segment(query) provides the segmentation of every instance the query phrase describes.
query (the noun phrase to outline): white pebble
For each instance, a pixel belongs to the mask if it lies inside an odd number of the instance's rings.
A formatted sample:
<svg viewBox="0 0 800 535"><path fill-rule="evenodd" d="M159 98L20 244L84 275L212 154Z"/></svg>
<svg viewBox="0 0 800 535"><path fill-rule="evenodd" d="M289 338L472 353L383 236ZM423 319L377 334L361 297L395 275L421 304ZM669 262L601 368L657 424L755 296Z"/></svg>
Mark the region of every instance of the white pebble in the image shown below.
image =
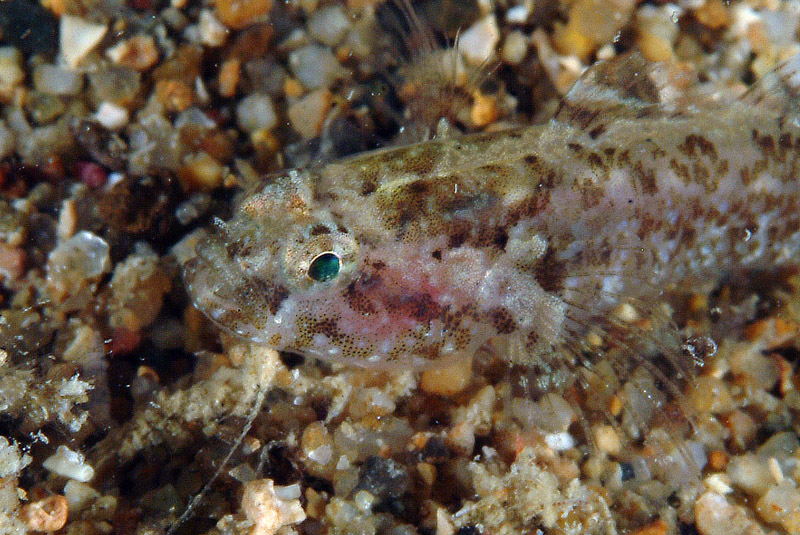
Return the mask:
<svg viewBox="0 0 800 535"><path fill-rule="evenodd" d="M748 515L744 508L730 504L724 496L711 492L705 492L697 501L695 505L695 519L697 528L701 535L760 535L764 532Z"/></svg>
<svg viewBox="0 0 800 535"><path fill-rule="evenodd" d="M200 41L204 44L211 47L217 47L223 45L229 33L228 28L223 25L214 15L211 10L205 9L200 12L199 22Z"/></svg>
<svg viewBox="0 0 800 535"><path fill-rule="evenodd" d="M500 34L495 16L492 13L476 22L461 35L458 42L458 48L464 56L466 60L474 64L481 64L491 58L500 39Z"/></svg>
<svg viewBox="0 0 800 535"><path fill-rule="evenodd" d="M336 46L342 41L350 25L350 21L342 7L337 5L324 7L314 12L307 25L310 36L323 44L330 46Z"/></svg>
<svg viewBox="0 0 800 535"><path fill-rule="evenodd" d="M64 477L85 483L92 479L94 473L94 469L86 463L83 455L73 451L67 447L62 445L57 449L56 453L45 459L42 465L44 468L60 476Z"/></svg>
<svg viewBox="0 0 800 535"><path fill-rule="evenodd" d="M704 479L703 483L705 487L712 491L722 495L732 493L733 489L730 485L730 479L725 474L719 473L714 473Z"/></svg>
<svg viewBox="0 0 800 535"><path fill-rule="evenodd" d="M109 246L107 242L98 236L88 231L80 231L52 251L48 258L48 272L62 273L72 271L78 271L84 278L93 278L109 271L110 267Z"/></svg>
<svg viewBox="0 0 800 535"><path fill-rule="evenodd" d="M104 101L98 107L95 117L101 125L110 130L119 130L129 123L129 114L127 109L112 102Z"/></svg>
<svg viewBox="0 0 800 535"><path fill-rule="evenodd" d="M344 74L344 70L334 55L328 48L317 45L307 45L290 53L288 59L290 68L297 79L308 89L316 89L322 87L328 87L331 83Z"/></svg>
<svg viewBox="0 0 800 535"><path fill-rule="evenodd" d="M310 460L323 465L327 465L332 458L333 454L333 447L329 444L325 444L309 451L308 450L307 456Z"/></svg>
<svg viewBox="0 0 800 535"><path fill-rule="evenodd" d="M544 436L545 442L551 449L557 451L565 451L575 447L575 439L569 432L562 432L560 433L552 433Z"/></svg>
<svg viewBox="0 0 800 535"><path fill-rule="evenodd" d="M35 67L33 74L33 79L34 87L39 91L54 95L75 95L79 93L83 86L83 74L75 71L50 64L40 64Z"/></svg>
<svg viewBox="0 0 800 535"><path fill-rule="evenodd" d="M774 482L768 466L765 460L751 453L745 454L733 457L727 465L726 472L733 485L751 494L761 495Z"/></svg>
<svg viewBox="0 0 800 535"><path fill-rule="evenodd" d="M773 486L758 500L756 507L761 517L768 522L773 523L780 523L788 519L789 515L794 514L800 510L800 493L797 488L795 483L789 479L784 479L781 483Z"/></svg>
<svg viewBox="0 0 800 535"><path fill-rule="evenodd" d="M276 125L277 117L272 101L268 95L255 93L241 100L237 106L236 110L237 122L240 128L247 132L254 132L258 130L267 130L271 129Z"/></svg>
<svg viewBox="0 0 800 535"><path fill-rule="evenodd" d="M522 24L526 23L530 14L530 8L527 2L510 8L506 11L506 22L513 24Z"/></svg>
<svg viewBox="0 0 800 535"><path fill-rule="evenodd" d="M60 49L61 55L69 67L74 68L99 44L107 32L107 25L103 24L95 24L78 17L67 15L62 15L60 23Z"/></svg>
<svg viewBox="0 0 800 535"><path fill-rule="evenodd" d="M101 497L101 494L89 485L72 479L64 485L64 495L68 504L70 513L73 514L79 512L92 502Z"/></svg>

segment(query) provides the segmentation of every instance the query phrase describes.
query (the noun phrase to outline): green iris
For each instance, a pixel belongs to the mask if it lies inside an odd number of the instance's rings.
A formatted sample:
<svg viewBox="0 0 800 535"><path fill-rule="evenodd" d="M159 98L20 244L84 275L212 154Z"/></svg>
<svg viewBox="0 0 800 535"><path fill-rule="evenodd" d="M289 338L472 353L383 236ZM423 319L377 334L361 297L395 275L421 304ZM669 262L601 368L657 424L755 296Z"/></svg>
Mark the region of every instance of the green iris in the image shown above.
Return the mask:
<svg viewBox="0 0 800 535"><path fill-rule="evenodd" d="M335 254L331 252L326 252L317 256L312 260L308 270L308 275L313 281L322 282L330 280L337 276L340 270L341 264L339 257Z"/></svg>

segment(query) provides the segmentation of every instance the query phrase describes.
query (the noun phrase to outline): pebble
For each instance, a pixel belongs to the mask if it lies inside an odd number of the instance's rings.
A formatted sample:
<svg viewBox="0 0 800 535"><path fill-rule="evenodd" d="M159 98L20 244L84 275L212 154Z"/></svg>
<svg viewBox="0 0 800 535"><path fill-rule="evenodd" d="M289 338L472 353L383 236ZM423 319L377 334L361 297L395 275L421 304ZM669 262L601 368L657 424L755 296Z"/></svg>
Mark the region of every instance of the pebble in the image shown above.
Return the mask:
<svg viewBox="0 0 800 535"><path fill-rule="evenodd" d="M721 380L710 376L705 376L697 379L689 393L688 398L694 409L700 413L709 413L718 414L732 411L735 407L734 403L729 391L727 384Z"/></svg>
<svg viewBox="0 0 800 535"><path fill-rule="evenodd" d="M695 519L698 532L702 535L764 535L763 529L749 517L746 511L743 507L730 504L725 497L714 492L709 491L702 494L695 504Z"/></svg>
<svg viewBox="0 0 800 535"><path fill-rule="evenodd" d="M62 495L53 495L46 498L29 503L22 506L19 511L19 517L27 526L29 530L40 532L51 532L59 530L65 525L68 517L68 506L66 498Z"/></svg>
<svg viewBox="0 0 800 535"><path fill-rule="evenodd" d="M315 11L311 16L307 25L310 36L314 39L325 45L333 47L339 44L345 36L350 26L350 20L342 7L337 5L327 6Z"/></svg>
<svg viewBox="0 0 800 535"><path fill-rule="evenodd" d="M211 198L207 193L197 192L190 196L187 200L179 204L176 208L175 215L181 225L188 225L206 212L211 204Z"/></svg>
<svg viewBox="0 0 800 535"><path fill-rule="evenodd" d="M304 456L315 463L322 465L326 465L332 461L334 451L334 447L332 438L322 422L314 422L306 426L301 436L300 445Z"/></svg>
<svg viewBox="0 0 800 535"><path fill-rule="evenodd" d="M705 0L700 7L696 8L693 13L698 22L712 30L716 30L727 26L730 22L730 18L726 6L722 0Z"/></svg>
<svg viewBox="0 0 800 535"><path fill-rule="evenodd" d="M22 65L22 55L16 47L4 46L0 48L0 92L3 94L10 94L25 78L25 72Z"/></svg>
<svg viewBox="0 0 800 535"><path fill-rule="evenodd" d="M223 62L219 70L218 79L218 90L221 96L229 98L234 96L241 77L241 60L238 58L229 58Z"/></svg>
<svg viewBox="0 0 800 535"><path fill-rule="evenodd" d="M83 87L83 74L75 71L50 64L39 64L34 68L33 75L33 81L35 89L44 93L52 95L75 95L79 93Z"/></svg>
<svg viewBox="0 0 800 535"><path fill-rule="evenodd" d="M25 251L20 248L8 245L0 241L0 278L4 278L12 281L20 279L25 273L26 257Z"/></svg>
<svg viewBox="0 0 800 535"><path fill-rule="evenodd" d="M513 24L525 24L527 21L531 13L531 3L525 2L524 3L511 7L506 12L505 18L507 22Z"/></svg>
<svg viewBox="0 0 800 535"><path fill-rule="evenodd" d="M423 371L420 378L419 386L422 391L432 394L444 396L452 396L460 392L468 385L472 375L472 357L459 360L448 366L441 368L435 368Z"/></svg>
<svg viewBox="0 0 800 535"><path fill-rule="evenodd" d="M330 86L336 79L344 75L344 70L330 49L316 44L310 44L293 51L289 55L288 62L293 75L308 89L326 88Z"/></svg>
<svg viewBox="0 0 800 535"><path fill-rule="evenodd" d="M760 426L750 415L743 411L739 410L736 410L724 415L722 419L723 423L730 432L729 439L733 447L737 450L744 450L756 436Z"/></svg>
<svg viewBox="0 0 800 535"><path fill-rule="evenodd" d="M179 80L161 80L156 83L155 90L157 100L163 105L166 111L171 112L182 112L189 108L194 102L194 94L191 87Z"/></svg>
<svg viewBox="0 0 800 535"><path fill-rule="evenodd" d="M668 532L668 528L667 524L663 520L659 519L633 531L631 531L629 535L666 535Z"/></svg>
<svg viewBox="0 0 800 535"><path fill-rule="evenodd" d="M178 176L186 191L197 191L208 192L222 185L225 174L225 168L215 159L205 152L201 151L188 155L185 159L184 163L178 170Z"/></svg>
<svg viewBox="0 0 800 535"><path fill-rule="evenodd" d="M0 122L0 160L4 159L12 154L15 146L15 136L12 130L7 127L4 123Z"/></svg>
<svg viewBox="0 0 800 535"><path fill-rule="evenodd" d="M409 489L409 476L405 466L391 459L386 459L379 456L370 456L364 462L361 468L356 489L367 491L380 500L388 498L397 498L401 496Z"/></svg>
<svg viewBox="0 0 800 535"><path fill-rule="evenodd" d="M307 517L298 499L300 495L299 486L295 485L287 487L276 487L272 479L258 479L245 484L241 504L241 509L253 526L250 535L273 535L282 527L302 522Z"/></svg>
<svg viewBox="0 0 800 535"><path fill-rule="evenodd" d="M74 451L63 445L58 447L55 453L43 461L42 466L46 469L60 476L83 483L90 481L94 475L94 470L90 465L86 463L85 457L80 453Z"/></svg>
<svg viewBox="0 0 800 535"><path fill-rule="evenodd" d="M468 62L479 66L491 58L500 40L500 34L496 18L492 13L477 21L460 35L458 42L458 48Z"/></svg>
<svg viewBox="0 0 800 535"><path fill-rule="evenodd" d="M525 58L528 48L528 38L522 32L514 30L508 34L501 49L501 59L506 63L512 65L517 65Z"/></svg>
<svg viewBox="0 0 800 535"><path fill-rule="evenodd" d="M123 328L136 333L154 322L161 308L164 297L171 287L171 281L160 264L158 255L151 250L145 249L135 252L117 264L110 282L110 298L107 305L108 321L113 328Z"/></svg>
<svg viewBox="0 0 800 535"><path fill-rule="evenodd" d="M579 0L570 8L569 19L569 25L596 44L612 42L619 31L629 20L637 3L636 0Z"/></svg>
<svg viewBox="0 0 800 535"><path fill-rule="evenodd" d="M324 88L321 88L311 92L295 102L289 107L288 112L289 121L294 129L305 139L311 139L320 135L327 114L331 107L333 98L331 92Z"/></svg>
<svg viewBox="0 0 800 535"><path fill-rule="evenodd" d="M57 247L49 254L47 265L47 279L51 294L55 300L60 302L68 296L77 294L80 290L87 287L90 281L109 271L110 267L109 246L107 242L98 236L88 231L80 231L68 240Z"/></svg>
<svg viewBox="0 0 800 535"><path fill-rule="evenodd" d="M573 448L577 444L575 439L569 432L562 432L560 433L551 433L544 436L544 440L548 447L556 451L565 451Z"/></svg>
<svg viewBox="0 0 800 535"><path fill-rule="evenodd" d="M750 494L758 496L762 495L773 482L769 469L765 461L762 457L752 453L747 453L742 455L732 457L728 463L726 469L726 473L730 479L732 484Z"/></svg>
<svg viewBox="0 0 800 535"><path fill-rule="evenodd" d="M621 452L622 444L620 437L616 429L612 426L605 424L596 425L592 428L592 432L596 446L601 450L611 455L617 455Z"/></svg>
<svg viewBox="0 0 800 535"><path fill-rule="evenodd" d="M25 0L5 0L0 3L0 32L4 42L9 43L18 48L27 56L41 53L48 56L53 55L57 43L58 29L58 22L53 12L45 7L44 2Z"/></svg>
<svg viewBox="0 0 800 535"><path fill-rule="evenodd" d="M145 72L151 68L158 62L159 56L159 52L153 37L148 35L136 35L127 40L119 42L118 44L106 50L105 55L116 64L122 66L141 72Z"/></svg>
<svg viewBox="0 0 800 535"><path fill-rule="evenodd" d="M210 10L205 9L200 12L199 22L200 39L202 43L210 47L218 47L224 44L228 36L229 32L228 28L219 21Z"/></svg>
<svg viewBox="0 0 800 535"><path fill-rule="evenodd" d="M255 93L246 97L239 102L236 108L237 125L244 131L251 133L261 130L270 130L275 127L277 120L277 115L272 100L267 94Z"/></svg>
<svg viewBox="0 0 800 535"><path fill-rule="evenodd" d="M89 325L79 325L75 330L69 343L60 355L61 359L66 362L79 362L84 366L91 360L99 355L101 359L104 353L103 340L99 332Z"/></svg>
<svg viewBox="0 0 800 535"><path fill-rule="evenodd" d="M100 103L94 117L102 126L109 130L116 131L121 129L129 123L129 114L126 108L115 103L106 101Z"/></svg>
<svg viewBox="0 0 800 535"><path fill-rule="evenodd" d="M800 534L800 494L794 481L787 478L770 488L756 503L756 509L761 517L767 522L781 525L792 535Z"/></svg>
<svg viewBox="0 0 800 535"><path fill-rule="evenodd" d="M653 61L667 61L673 58L673 46L678 34L678 26L673 22L680 14L680 9L672 4L668 4L657 8L653 6L645 6L637 11L638 32L637 43L646 59Z"/></svg>
<svg viewBox="0 0 800 535"><path fill-rule="evenodd" d="M92 502L100 498L101 494L88 484L73 480L68 480L64 487L64 495L70 510L74 513L79 512L85 508Z"/></svg>
<svg viewBox="0 0 800 535"><path fill-rule="evenodd" d="M484 95L479 92L475 94L470 112L470 118L473 125L479 128L484 127L495 122L499 119L501 112L496 99L493 95Z"/></svg>
<svg viewBox="0 0 800 535"><path fill-rule="evenodd" d="M730 484L730 479L725 474L715 473L705 478L703 482L705 487L714 492L721 494L728 494L734 491Z"/></svg>
<svg viewBox="0 0 800 535"><path fill-rule="evenodd" d="M88 278L94 278L108 271L110 267L109 248L107 242L98 236L88 231L81 231L52 251L49 258L49 262L52 268L47 271L62 272L68 270L75 270L80 272L81 276Z"/></svg>
<svg viewBox="0 0 800 535"><path fill-rule="evenodd" d="M381 417L392 413L396 410L396 405L383 389L375 387L359 388L354 390L351 396L347 407L350 415L356 421L373 416Z"/></svg>
<svg viewBox="0 0 800 535"><path fill-rule="evenodd" d="M76 163L76 172L79 179L85 184L91 188L97 188L106 184L108 180L108 174L104 168L95 162L80 161ZM74 234L74 229L68 236L65 234L63 239L67 239Z"/></svg>
<svg viewBox="0 0 800 535"><path fill-rule="evenodd" d="M88 76L89 84L94 98L96 102L101 102L105 101L118 103L123 105L127 103L133 102L141 87L141 74L134 70L126 67L116 66L105 70L90 73Z"/></svg>
<svg viewBox="0 0 800 535"><path fill-rule="evenodd" d="M60 22L60 49L61 55L69 67L76 68L83 59L101 42L108 30L107 25L89 22L81 18L69 15L63 15Z"/></svg>
<svg viewBox="0 0 800 535"><path fill-rule="evenodd" d="M219 0L215 2L217 14L221 23L230 28L237 30L242 29L256 22L269 13L272 7L272 0Z"/></svg>

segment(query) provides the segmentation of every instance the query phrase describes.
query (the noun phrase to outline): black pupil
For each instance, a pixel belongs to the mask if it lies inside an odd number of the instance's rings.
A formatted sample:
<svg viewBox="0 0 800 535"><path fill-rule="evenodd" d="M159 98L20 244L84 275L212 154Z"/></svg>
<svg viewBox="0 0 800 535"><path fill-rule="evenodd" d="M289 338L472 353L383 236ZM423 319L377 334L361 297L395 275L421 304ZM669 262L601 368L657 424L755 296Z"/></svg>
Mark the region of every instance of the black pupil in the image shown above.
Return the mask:
<svg viewBox="0 0 800 535"><path fill-rule="evenodd" d="M340 268L340 259L336 254L328 252L319 255L312 260L308 270L308 275L313 281L322 282L330 280L334 278L338 275Z"/></svg>

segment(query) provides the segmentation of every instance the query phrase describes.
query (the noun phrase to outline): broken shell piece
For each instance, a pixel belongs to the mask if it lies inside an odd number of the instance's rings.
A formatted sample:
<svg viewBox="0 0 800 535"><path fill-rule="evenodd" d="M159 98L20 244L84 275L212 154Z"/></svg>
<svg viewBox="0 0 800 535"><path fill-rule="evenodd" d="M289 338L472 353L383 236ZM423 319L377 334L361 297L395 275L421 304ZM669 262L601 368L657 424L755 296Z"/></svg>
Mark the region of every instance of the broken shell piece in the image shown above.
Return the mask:
<svg viewBox="0 0 800 535"><path fill-rule="evenodd" d="M255 524L249 535L273 535L280 527L301 522L307 517L299 501L299 486L275 487L271 478L252 481L245 486L242 501L242 509L248 520Z"/></svg>
<svg viewBox="0 0 800 535"><path fill-rule="evenodd" d="M68 504L66 498L61 495L54 495L37 501L29 503L20 508L19 517L27 526L29 530L40 532L50 532L59 530L65 525L68 515Z"/></svg>
<svg viewBox="0 0 800 535"><path fill-rule="evenodd" d="M86 482L92 479L94 475L94 469L86 463L83 455L68 448L62 445L57 449L56 453L45 459L42 465L44 468L58 475L81 482Z"/></svg>

